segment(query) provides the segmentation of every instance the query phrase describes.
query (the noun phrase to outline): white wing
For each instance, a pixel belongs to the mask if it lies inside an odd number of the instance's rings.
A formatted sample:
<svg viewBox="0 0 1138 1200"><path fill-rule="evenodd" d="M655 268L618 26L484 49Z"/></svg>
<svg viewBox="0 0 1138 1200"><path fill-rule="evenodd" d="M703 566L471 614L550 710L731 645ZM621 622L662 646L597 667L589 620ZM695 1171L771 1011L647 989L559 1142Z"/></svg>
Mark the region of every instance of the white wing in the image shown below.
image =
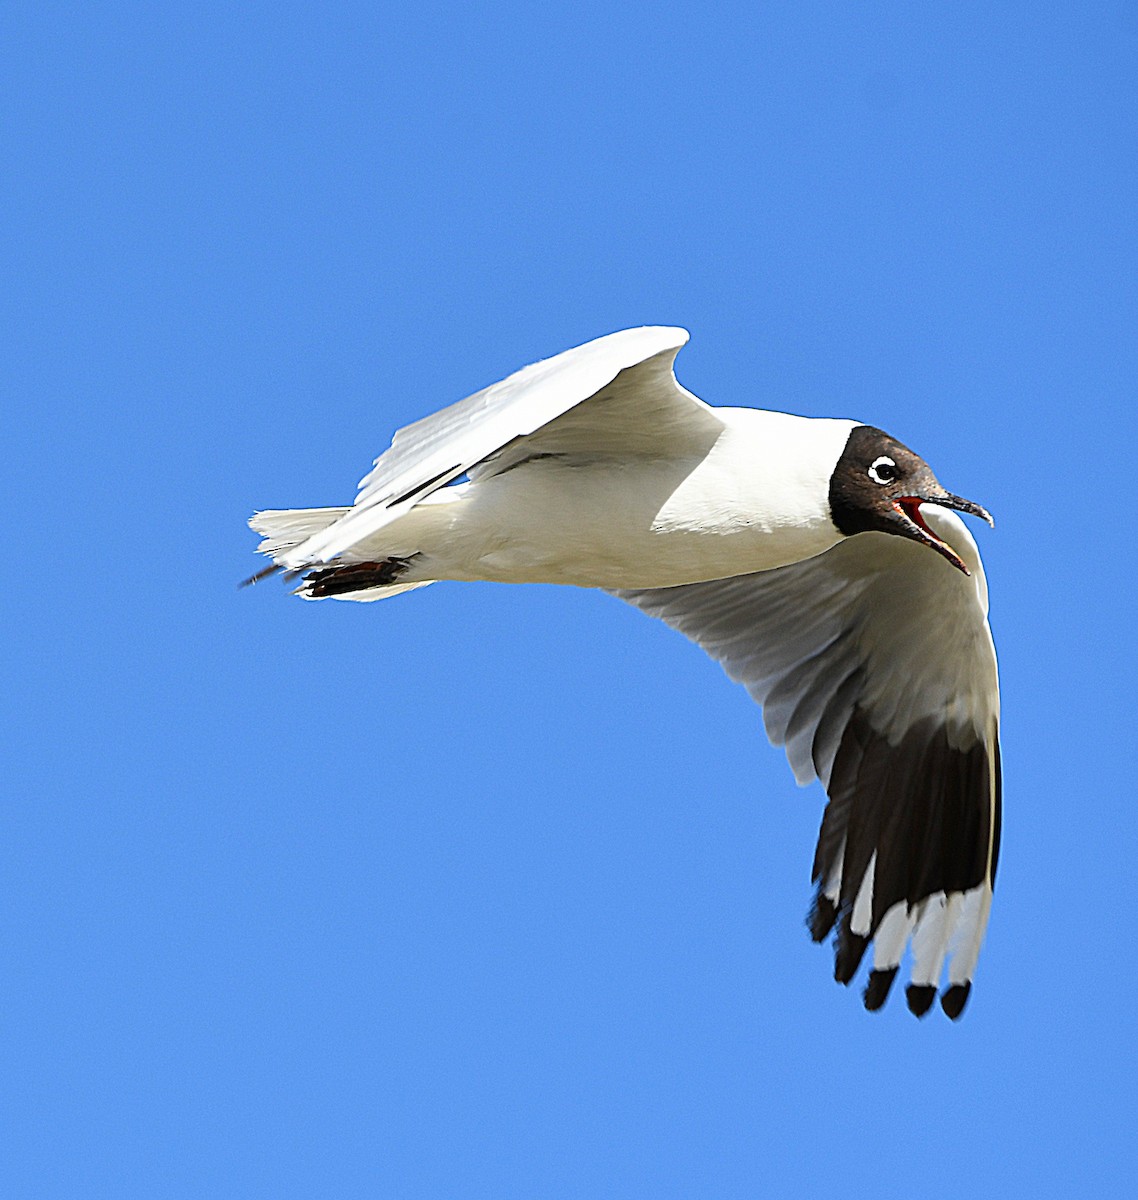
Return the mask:
<svg viewBox="0 0 1138 1200"><path fill-rule="evenodd" d="M968 578L926 548L900 537L876 533L858 534L816 558L772 571L671 588L614 593L693 639L762 705L768 736L785 750L799 783L819 778L829 794L812 871L817 890L809 924L819 942L837 925L835 978L848 984L872 939L875 956L864 999L870 1009L883 1005L910 938L914 961L908 1006L922 1016L934 999L947 952L953 951L942 1006L953 1019L963 1010L988 918L1000 836L1001 805L998 670L988 622L986 582L975 543L962 521L949 511L928 505L921 511L935 531L955 548L973 572Z"/></svg>
<svg viewBox="0 0 1138 1200"><path fill-rule="evenodd" d="M426 496L467 472L474 476L504 469L538 453L639 453L667 438L673 448L677 440L701 440L704 447L722 427L713 410L677 384L672 369L674 358L689 336L684 329L665 327L644 327L611 334L524 368L500 382L396 432L391 445L360 483L355 503L346 514L278 559L293 570L330 560L398 518Z"/></svg>

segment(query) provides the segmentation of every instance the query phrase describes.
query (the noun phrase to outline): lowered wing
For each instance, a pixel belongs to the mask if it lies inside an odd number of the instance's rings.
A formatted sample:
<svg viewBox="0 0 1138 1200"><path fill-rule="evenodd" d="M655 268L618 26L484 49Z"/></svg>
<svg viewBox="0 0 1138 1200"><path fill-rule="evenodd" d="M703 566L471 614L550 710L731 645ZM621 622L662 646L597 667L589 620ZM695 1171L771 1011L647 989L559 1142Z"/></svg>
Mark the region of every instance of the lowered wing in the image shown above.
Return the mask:
<svg viewBox="0 0 1138 1200"><path fill-rule="evenodd" d="M883 1005L909 942L914 956L907 1004L919 1016L928 1011L940 983L946 956L951 955L941 1006L955 1020L966 1003L988 918L997 864L1001 816L998 675L987 618L987 586L975 543L961 520L947 510L926 504L921 513L970 566L970 578L913 541L872 532L856 535L816 558L767 572L675 587L614 593L694 640L763 706L767 734L785 750L799 783L819 778L829 796L812 869L816 893L809 924L816 941L837 927L835 978L850 982L870 942L874 961L864 995L867 1009Z"/></svg>

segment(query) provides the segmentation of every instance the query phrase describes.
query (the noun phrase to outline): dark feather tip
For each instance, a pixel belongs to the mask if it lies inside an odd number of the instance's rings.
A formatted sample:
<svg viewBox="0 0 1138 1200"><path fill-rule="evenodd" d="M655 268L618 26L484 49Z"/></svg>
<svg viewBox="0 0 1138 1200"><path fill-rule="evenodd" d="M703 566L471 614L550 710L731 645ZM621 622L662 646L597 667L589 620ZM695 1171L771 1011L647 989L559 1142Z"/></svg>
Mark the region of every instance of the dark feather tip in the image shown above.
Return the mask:
<svg viewBox="0 0 1138 1200"><path fill-rule="evenodd" d="M906 989L906 998L910 1011L918 1017L924 1017L929 1010L936 996L936 987L932 985L922 985L910 984Z"/></svg>
<svg viewBox="0 0 1138 1200"><path fill-rule="evenodd" d="M814 941L819 942L823 941L833 928L838 916L838 909L828 898L820 894L816 897L807 919L807 926Z"/></svg>
<svg viewBox="0 0 1138 1200"><path fill-rule="evenodd" d="M869 942L868 938L855 934L843 926L839 938L839 943L835 959L835 980L843 984L848 984L856 973Z"/></svg>
<svg viewBox="0 0 1138 1200"><path fill-rule="evenodd" d="M898 971L898 966L884 970L876 970L871 971L864 994L864 1004L866 1009L870 1011L877 1011L884 1005Z"/></svg>
<svg viewBox="0 0 1138 1200"><path fill-rule="evenodd" d="M955 984L951 986L942 994L941 1001L942 1008L949 1018L955 1021L960 1017L967 1003L971 989L971 981L961 984Z"/></svg>
<svg viewBox="0 0 1138 1200"><path fill-rule="evenodd" d="M241 582L237 587L242 588L253 585L266 578L267 578L283 569L279 564L273 563Z"/></svg>

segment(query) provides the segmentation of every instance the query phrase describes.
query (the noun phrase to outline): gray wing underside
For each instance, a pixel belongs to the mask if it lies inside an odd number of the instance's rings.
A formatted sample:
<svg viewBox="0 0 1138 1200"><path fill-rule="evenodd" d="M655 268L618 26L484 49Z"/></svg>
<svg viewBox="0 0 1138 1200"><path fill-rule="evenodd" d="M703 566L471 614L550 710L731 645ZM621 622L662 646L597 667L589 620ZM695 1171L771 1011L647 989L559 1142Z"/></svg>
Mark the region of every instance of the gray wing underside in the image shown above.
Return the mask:
<svg viewBox="0 0 1138 1200"><path fill-rule="evenodd" d="M361 481L355 503L344 516L293 549L283 561L293 570L329 561L402 515L426 496L468 472L472 478L506 469L535 454L635 455L667 441L670 450L682 451L686 442L707 443L711 432L722 428L712 409L677 384L673 372L674 358L689 337L684 329L652 326L617 332L529 366L505 379L396 432L391 445Z"/></svg>
<svg viewBox="0 0 1138 1200"><path fill-rule="evenodd" d="M706 652L761 705L769 739L784 748L797 779L802 785L817 777L827 786L840 737L855 706L865 712L880 735L897 742L922 718L939 718L956 745L967 745L986 735L999 707L995 655L986 618L986 587L975 545L963 523L948 511L924 505L922 513L951 544L970 547L978 569L968 578L917 544L885 534L864 534L845 540L821 556L775 570L670 588L616 591L616 595L681 632Z"/></svg>
<svg viewBox="0 0 1138 1200"><path fill-rule="evenodd" d="M614 593L697 643L761 704L768 737L783 748L800 784L818 778L830 794L812 874L818 889L810 927L819 941L838 923L836 977L848 983L870 941L877 938L866 1006L882 1004L910 937L916 959L908 1000L916 1012L934 989L950 943L956 946L943 1006L956 1017L964 1005L987 919L999 841L1000 797L996 659L986 616L986 583L972 537L954 514L925 505L925 519L975 567L968 578L927 549L897 537L868 532L846 540L819 557L774 571L669 588Z"/></svg>

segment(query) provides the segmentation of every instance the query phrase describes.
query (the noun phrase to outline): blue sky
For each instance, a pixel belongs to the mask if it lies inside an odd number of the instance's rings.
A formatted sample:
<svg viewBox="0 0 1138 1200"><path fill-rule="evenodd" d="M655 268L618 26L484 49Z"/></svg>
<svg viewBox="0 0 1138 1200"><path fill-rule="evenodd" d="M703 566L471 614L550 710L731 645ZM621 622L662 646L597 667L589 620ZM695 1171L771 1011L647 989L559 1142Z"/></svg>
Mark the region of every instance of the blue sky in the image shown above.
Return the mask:
<svg viewBox="0 0 1138 1200"><path fill-rule="evenodd" d="M473 1197L1108 1194L1133 1182L1134 960L1129 941L1135 862L1133 565L1138 304L1136 18L1132 5L716 5L151 5L34 4L4 16L3 444L9 554L5 592L2 1066L6 1194L26 1196ZM342 503L395 428L532 360L617 328L656 321L689 327L679 378L708 401L853 417L884 427L928 458L946 486L990 506L998 527L976 531L988 567L1004 691L1005 841L990 933L966 1019L916 1022L898 1002L870 1017L802 927L822 794L798 790L745 695L682 639L605 596L539 587L439 586L377 606L298 603L277 586L235 590L257 564L244 520L255 507Z"/></svg>

